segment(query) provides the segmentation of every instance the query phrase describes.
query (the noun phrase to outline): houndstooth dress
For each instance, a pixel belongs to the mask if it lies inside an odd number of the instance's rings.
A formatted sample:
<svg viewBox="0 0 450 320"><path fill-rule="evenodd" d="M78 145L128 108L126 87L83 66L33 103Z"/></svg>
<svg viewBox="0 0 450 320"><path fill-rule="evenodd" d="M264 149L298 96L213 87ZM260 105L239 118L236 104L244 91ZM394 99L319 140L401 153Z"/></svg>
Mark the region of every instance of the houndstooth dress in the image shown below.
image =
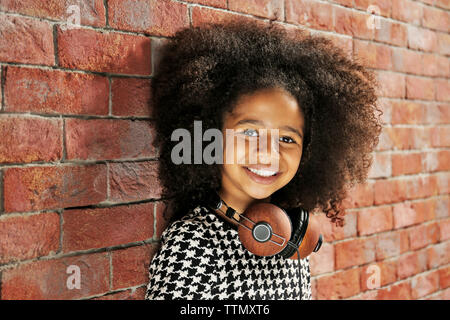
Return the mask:
<svg viewBox="0 0 450 320"><path fill-rule="evenodd" d="M222 299L243 300L300 300L299 273L298 260L282 258L278 256L266 257L256 256L244 248L239 239L237 228L219 216L211 209L201 206L197 206L186 215L171 224L161 235L161 247L152 259L149 268L149 279L145 299L150 300L168 300L177 299L200 300ZM301 300L311 300L311 294L309 257L300 260L302 296Z"/></svg>

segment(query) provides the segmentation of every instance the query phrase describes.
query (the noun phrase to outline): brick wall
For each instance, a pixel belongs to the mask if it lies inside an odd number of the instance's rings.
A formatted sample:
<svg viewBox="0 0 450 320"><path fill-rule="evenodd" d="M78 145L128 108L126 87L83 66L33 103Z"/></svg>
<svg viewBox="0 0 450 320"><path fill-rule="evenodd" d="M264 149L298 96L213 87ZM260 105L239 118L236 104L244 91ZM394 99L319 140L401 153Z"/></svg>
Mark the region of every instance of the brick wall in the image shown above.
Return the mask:
<svg viewBox="0 0 450 320"><path fill-rule="evenodd" d="M223 19L274 19L291 32L301 28L330 38L348 54L376 72L381 84L379 103L383 110L384 127L367 184L355 187L346 203L348 210L345 228L336 228L323 216L325 243L319 253L311 256L313 299L450 299L450 228L449 205L450 151L449 0L341 0L337 1L287 0L157 0L74 0L24 1L0 1L0 298L8 299L143 299L149 262L158 247L158 240L167 223L160 215L163 209L157 177L158 154L151 144L154 135L149 97L152 74L157 66L158 46L180 28ZM68 280L75 278L74 265L81 275L80 289L71 287ZM373 4L375 16L367 10Z"/></svg>

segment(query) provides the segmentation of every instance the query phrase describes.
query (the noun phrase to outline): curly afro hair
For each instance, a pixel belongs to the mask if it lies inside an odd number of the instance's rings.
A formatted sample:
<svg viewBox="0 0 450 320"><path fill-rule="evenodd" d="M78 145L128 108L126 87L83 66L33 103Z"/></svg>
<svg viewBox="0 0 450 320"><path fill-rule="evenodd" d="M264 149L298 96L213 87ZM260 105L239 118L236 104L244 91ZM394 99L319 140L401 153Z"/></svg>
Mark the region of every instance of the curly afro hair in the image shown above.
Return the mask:
<svg viewBox="0 0 450 320"><path fill-rule="evenodd" d="M171 210L170 216L172 221L187 213L186 207L207 199L212 190L219 190L221 185L220 164L174 164L171 159L171 150L179 142L171 141L172 132L178 128L186 128L193 136L194 120L202 120L202 131L212 128L222 128L224 114L232 110L236 101L241 95L268 88L283 88L296 97L305 117L306 127L301 161L297 173L290 182L271 195L271 202L285 208L301 206L309 211L320 210L338 226L343 226L345 211L341 205L343 199L347 197L347 189L358 183L364 183L373 160L371 153L377 145L381 128L380 119L375 116L375 110L382 114L376 104L376 89L379 85L374 74L358 63L349 59L343 51L326 38L312 35L300 29L297 34L289 33L280 26L252 21L231 21L212 23L180 30L162 46L158 68L152 80L152 111L156 133L154 144L159 150L159 176L162 187L162 200L167 204L165 213Z"/></svg>

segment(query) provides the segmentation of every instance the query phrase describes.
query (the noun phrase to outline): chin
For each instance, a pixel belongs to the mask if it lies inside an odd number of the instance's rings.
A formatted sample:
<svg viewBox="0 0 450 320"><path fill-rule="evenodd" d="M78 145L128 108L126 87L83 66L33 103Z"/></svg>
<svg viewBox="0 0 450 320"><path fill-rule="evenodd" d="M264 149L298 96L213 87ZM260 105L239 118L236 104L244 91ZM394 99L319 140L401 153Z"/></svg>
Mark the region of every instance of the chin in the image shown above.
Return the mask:
<svg viewBox="0 0 450 320"><path fill-rule="evenodd" d="M256 199L261 200L271 196L275 191L269 190L264 190L264 187L259 187L261 186L255 187L257 186L253 187L247 187L245 190L248 195L254 199Z"/></svg>

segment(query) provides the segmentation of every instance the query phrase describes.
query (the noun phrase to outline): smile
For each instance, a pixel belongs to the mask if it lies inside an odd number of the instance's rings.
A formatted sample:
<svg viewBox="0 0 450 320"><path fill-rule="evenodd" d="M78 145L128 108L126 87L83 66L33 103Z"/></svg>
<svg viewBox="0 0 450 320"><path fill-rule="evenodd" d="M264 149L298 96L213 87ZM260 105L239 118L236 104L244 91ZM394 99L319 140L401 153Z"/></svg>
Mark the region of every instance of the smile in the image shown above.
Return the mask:
<svg viewBox="0 0 450 320"><path fill-rule="evenodd" d="M254 181L261 184L270 184L277 180L280 175L280 172L277 172L269 170L260 169L256 169L245 167L244 168L244 169L248 176Z"/></svg>

